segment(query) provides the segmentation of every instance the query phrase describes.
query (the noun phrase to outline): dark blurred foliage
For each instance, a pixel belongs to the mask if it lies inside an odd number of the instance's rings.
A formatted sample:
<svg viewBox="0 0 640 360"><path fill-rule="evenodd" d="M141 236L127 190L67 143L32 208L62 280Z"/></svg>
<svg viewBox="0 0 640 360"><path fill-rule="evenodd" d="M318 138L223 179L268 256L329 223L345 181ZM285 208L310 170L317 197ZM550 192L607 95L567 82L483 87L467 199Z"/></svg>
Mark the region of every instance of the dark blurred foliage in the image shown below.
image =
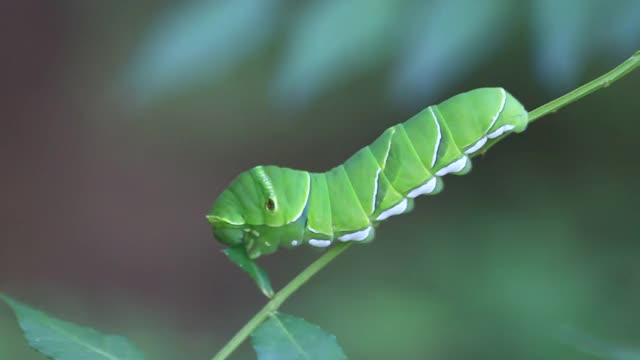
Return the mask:
<svg viewBox="0 0 640 360"><path fill-rule="evenodd" d="M203 218L219 192L241 171L258 164L273 164L318 171L337 165L387 127L404 120L423 107L470 88L503 85L531 109L604 72L640 48L640 12L637 0L435 1L219 1L206 3L169 1L95 2L77 1L10 1L0 5L1 83L2 236L0 240L0 289L59 317L129 337L153 359L208 359L265 301L247 276L226 260ZM283 310L315 322L335 334L353 359L588 359L603 355L561 337L566 327L634 349L640 344L640 247L636 233L638 168L637 164L640 74L632 74L618 83L534 124L525 134L513 136L474 162L474 171L466 177L447 177L447 190L437 197L419 199L414 212L383 224L374 243L350 249L285 304ZM275 254L262 260L278 288L319 254L309 248ZM0 359L41 359L28 349L8 308L0 306ZM236 358L254 358L246 344Z"/></svg>

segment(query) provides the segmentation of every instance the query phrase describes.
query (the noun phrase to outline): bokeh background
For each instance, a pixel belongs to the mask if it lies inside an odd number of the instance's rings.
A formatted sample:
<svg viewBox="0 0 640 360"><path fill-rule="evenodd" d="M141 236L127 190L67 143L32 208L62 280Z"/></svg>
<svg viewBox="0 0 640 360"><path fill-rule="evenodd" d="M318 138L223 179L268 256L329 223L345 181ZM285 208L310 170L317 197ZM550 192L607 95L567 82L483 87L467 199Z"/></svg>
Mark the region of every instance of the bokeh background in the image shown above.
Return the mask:
<svg viewBox="0 0 640 360"><path fill-rule="evenodd" d="M323 171L338 164L390 126L458 92L482 86L504 86L531 109L612 68L640 48L640 3L636 0L432 0L316 0L312 1L258 0L97 2L95 1L8 1L0 5L1 190L0 290L56 316L130 338L152 359L209 359L266 301L248 278L224 257L204 218L217 195L240 172L260 163ZM415 211L383 224L373 244L351 248L291 298L281 310L314 322L334 333L352 359L621 359L640 347L640 244L637 233L639 167L637 161L640 102L640 72L539 121L522 135L511 136L475 162L468 177L447 177L446 191L438 196L418 199ZM278 288L320 254L312 249L298 249L261 259ZM0 359L42 359L27 347L7 306L0 306ZM238 359L256 358L248 343L234 356Z"/></svg>

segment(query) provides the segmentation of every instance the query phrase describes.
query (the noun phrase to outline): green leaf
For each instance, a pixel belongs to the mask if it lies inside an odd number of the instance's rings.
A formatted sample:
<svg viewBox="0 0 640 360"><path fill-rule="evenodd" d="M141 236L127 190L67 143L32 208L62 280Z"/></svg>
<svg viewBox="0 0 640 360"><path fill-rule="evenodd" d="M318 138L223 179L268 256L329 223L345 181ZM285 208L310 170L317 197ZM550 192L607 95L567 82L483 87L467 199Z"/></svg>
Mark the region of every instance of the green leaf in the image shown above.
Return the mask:
<svg viewBox="0 0 640 360"><path fill-rule="evenodd" d="M265 296L271 298L274 294L267 272L262 268L253 260L248 257L244 248L237 247L234 247L223 250L224 254L234 263L238 266L250 276Z"/></svg>
<svg viewBox="0 0 640 360"><path fill-rule="evenodd" d="M278 312L262 324L252 335L252 343L259 360L325 360L348 359L337 342L335 336L325 331L318 326L296 317Z"/></svg>
<svg viewBox="0 0 640 360"><path fill-rule="evenodd" d="M624 345L612 343L583 333L573 328L566 328L561 332L562 340L568 344L574 346L580 351L597 357L602 359L617 360L640 360L640 349Z"/></svg>
<svg viewBox="0 0 640 360"><path fill-rule="evenodd" d="M374 0L326 0L322 1L306 2L305 8L295 18L287 39L281 64L273 86L277 101L282 105L295 107L303 106L353 77L382 63L392 55L397 23L402 20L404 1Z"/></svg>
<svg viewBox="0 0 640 360"><path fill-rule="evenodd" d="M77 325L51 317L39 311L33 309L9 297L0 295L0 299L4 300L14 311L25 336L31 347L48 357L55 360L141 360L145 358L137 348L125 338L120 336L104 335L90 328L81 327Z"/></svg>
<svg viewBox="0 0 640 360"><path fill-rule="evenodd" d="M191 1L179 2L165 14L157 17L133 55L125 74L125 80L142 100L151 100L159 95L169 94L175 96L178 91L189 87L217 80L266 45L276 27L281 1L277 0L226 0L222 1Z"/></svg>
<svg viewBox="0 0 640 360"><path fill-rule="evenodd" d="M614 56L618 56L622 58L627 54L635 50L640 42L640 26L638 26L638 19L640 19L640 1L634 0L622 0L615 6L605 2L604 4L610 12L610 17L601 17L598 19L617 19L614 21L606 21L606 26L604 31L602 31L603 43L611 49L610 53Z"/></svg>
<svg viewBox="0 0 640 360"><path fill-rule="evenodd" d="M599 16L598 7L599 0L566 0L562 1L550 0L540 0L532 3L531 19L535 50L537 78L541 79L544 86L558 93L570 90L579 80L585 65L584 59L587 59L597 46L597 35L595 23ZM611 42L608 38L606 42Z"/></svg>
<svg viewBox="0 0 640 360"><path fill-rule="evenodd" d="M403 39L400 46L399 55L392 73L392 94L396 101L403 105L414 102L422 103L475 71L476 66L490 58L502 45L514 22L511 12L514 7L514 2L502 0L486 0L481 2L473 0L438 0L440 1L416 2L414 7L403 23Z"/></svg>

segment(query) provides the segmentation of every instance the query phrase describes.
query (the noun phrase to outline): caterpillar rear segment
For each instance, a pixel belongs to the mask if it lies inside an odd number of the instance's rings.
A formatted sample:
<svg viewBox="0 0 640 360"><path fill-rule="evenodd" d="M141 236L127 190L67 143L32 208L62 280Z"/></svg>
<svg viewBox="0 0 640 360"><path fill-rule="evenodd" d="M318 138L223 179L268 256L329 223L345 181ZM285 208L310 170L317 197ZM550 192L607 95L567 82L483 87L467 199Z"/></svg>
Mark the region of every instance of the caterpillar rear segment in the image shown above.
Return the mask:
<svg viewBox="0 0 640 360"><path fill-rule="evenodd" d="M509 133L526 130L528 115L523 106L502 88L481 88L455 96L438 105L428 107L404 123L398 124L388 129L370 145L358 151L343 164L324 173L313 173L274 166L258 166L239 175L219 197L207 218L212 225L215 237L226 245L244 247L251 258L273 253L280 247L290 248L305 244L317 247L327 247L335 241L368 242L374 238L376 225L390 217L411 211L415 196L437 194L443 187L442 176L449 174L466 174L471 168L470 157L477 155Z"/></svg>

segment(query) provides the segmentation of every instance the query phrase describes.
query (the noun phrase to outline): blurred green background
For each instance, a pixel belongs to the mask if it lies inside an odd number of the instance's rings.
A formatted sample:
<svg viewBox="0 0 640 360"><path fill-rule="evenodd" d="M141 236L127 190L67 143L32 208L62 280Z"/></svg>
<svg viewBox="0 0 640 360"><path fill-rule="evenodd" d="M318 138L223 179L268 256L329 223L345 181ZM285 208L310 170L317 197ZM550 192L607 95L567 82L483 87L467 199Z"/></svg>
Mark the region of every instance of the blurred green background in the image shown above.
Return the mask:
<svg viewBox="0 0 640 360"><path fill-rule="evenodd" d="M610 69L640 48L640 2L636 0L445 1L341 0L292 1L262 0L92 2L78 1L9 1L0 6L0 30L2 185L0 256L0 290L62 318L129 337L152 359L209 359L266 301L248 278L223 257L204 217L218 194L240 172L260 163L318 171L331 169L394 123L403 121L422 108L460 92L482 86L504 86L530 110ZM438 197L420 198L413 213L385 222L372 245L352 247L288 301L281 310L314 322L335 334L352 359L622 359L622 353L640 345L640 242L636 234L639 168L636 159L640 126L640 73L635 73L610 87L541 120L522 135L511 136L475 162L468 177L447 177L446 190ZM41 359L23 341L13 316L5 305L0 306L0 359ZM278 288L319 254L312 249L300 249L263 258ZM255 359L248 343L233 358Z"/></svg>

